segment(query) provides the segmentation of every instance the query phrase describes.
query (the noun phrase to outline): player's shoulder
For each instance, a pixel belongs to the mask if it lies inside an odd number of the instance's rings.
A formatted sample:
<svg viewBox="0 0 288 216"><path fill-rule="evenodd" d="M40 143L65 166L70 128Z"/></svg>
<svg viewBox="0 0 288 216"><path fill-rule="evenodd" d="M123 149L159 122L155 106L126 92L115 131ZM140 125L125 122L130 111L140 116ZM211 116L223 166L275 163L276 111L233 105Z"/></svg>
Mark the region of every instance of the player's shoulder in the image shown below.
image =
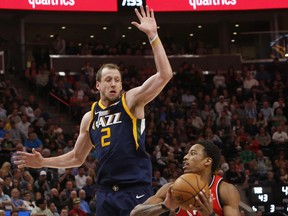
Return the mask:
<svg viewBox="0 0 288 216"><path fill-rule="evenodd" d="M239 189L238 191L237 187L232 184L225 181L221 181L220 185L219 186L219 192L220 198L223 203L223 204L228 203L234 200L239 198L240 194L239 193Z"/></svg>
<svg viewBox="0 0 288 216"><path fill-rule="evenodd" d="M82 118L81 124L82 123L83 124L89 124L91 121L91 111L87 111L89 112L86 112Z"/></svg>

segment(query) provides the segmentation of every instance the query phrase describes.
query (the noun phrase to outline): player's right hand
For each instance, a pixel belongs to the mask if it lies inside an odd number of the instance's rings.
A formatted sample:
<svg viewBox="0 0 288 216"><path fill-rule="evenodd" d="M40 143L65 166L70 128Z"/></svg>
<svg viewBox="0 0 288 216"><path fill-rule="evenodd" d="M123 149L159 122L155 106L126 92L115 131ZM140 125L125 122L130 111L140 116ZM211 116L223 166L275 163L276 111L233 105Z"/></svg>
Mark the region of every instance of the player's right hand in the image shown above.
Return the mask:
<svg viewBox="0 0 288 216"><path fill-rule="evenodd" d="M17 151L15 156L13 156L14 163L19 167L17 168L23 168L28 167L35 168L39 168L43 167L42 165L42 161L43 159L42 155L33 148L32 151L32 153L28 153L23 151Z"/></svg>

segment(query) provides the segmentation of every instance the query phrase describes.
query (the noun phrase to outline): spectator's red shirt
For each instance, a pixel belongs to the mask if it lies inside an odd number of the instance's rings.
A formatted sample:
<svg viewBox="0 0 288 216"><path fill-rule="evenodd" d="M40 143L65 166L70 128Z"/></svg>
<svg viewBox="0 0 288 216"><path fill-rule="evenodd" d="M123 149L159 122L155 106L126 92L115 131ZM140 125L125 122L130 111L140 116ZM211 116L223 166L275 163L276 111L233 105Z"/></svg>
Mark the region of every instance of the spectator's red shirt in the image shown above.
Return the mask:
<svg viewBox="0 0 288 216"><path fill-rule="evenodd" d="M69 216L75 216L73 215L82 216L87 216L87 214L83 211L80 209L73 209L69 212Z"/></svg>

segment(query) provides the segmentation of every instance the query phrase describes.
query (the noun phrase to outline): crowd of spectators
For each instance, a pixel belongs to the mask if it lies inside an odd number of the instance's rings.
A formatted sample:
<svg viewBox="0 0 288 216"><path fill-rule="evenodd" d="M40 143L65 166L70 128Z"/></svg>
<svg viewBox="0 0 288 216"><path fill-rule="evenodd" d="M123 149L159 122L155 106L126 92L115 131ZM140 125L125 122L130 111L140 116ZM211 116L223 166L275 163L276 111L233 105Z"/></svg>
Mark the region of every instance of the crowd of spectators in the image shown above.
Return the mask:
<svg viewBox="0 0 288 216"><path fill-rule="evenodd" d="M217 71L210 75L204 75L196 65L185 62L177 69L174 77L157 98L146 107L146 148L153 164L153 185L155 192L165 183L176 179L182 172L182 160L188 149L199 140L208 140L216 144L221 149L222 155L218 174L223 176L226 181L238 185L282 183L288 183L287 154L288 141L287 112L288 81L286 75L288 71L285 64L280 64L276 58L271 65L243 65L242 70L236 71L232 66L224 72ZM41 213L47 215L93 215L95 208L95 184L97 159L92 151L82 166L77 168L61 169L44 168L40 169L19 169L14 165L12 157L16 150L24 150L30 152L33 147L45 157L60 155L71 150L78 135L79 121L84 113L90 110L91 103L99 98L98 92L95 86L95 73L99 66L93 66L86 62L77 75L71 75L68 70L64 77L45 67L36 68L34 63L26 70L24 76L30 87L37 90L39 94L32 95L28 98L24 98L5 77L1 77L0 86L1 99L0 104L0 137L1 141L0 198L0 209L15 211L30 211L34 214ZM51 92L70 105L72 112L72 118L75 122L75 130L66 132L43 110L36 97L42 94L47 96ZM149 67L136 68L119 63L123 76L123 87L124 91L140 84L155 71Z"/></svg>

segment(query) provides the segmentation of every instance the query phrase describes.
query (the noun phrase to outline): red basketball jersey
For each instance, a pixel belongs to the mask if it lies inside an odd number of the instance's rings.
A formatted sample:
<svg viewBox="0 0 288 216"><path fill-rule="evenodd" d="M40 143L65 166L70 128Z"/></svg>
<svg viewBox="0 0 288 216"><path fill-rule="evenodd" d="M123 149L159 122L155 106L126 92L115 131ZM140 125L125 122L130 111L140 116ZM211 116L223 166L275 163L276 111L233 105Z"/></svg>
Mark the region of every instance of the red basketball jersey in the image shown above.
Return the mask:
<svg viewBox="0 0 288 216"><path fill-rule="evenodd" d="M222 177L215 175L214 175L210 184L209 187L213 196L213 209L215 213L219 216L223 216L223 210L220 202L219 193L219 185L222 180ZM179 216L202 216L195 210L191 211L185 210L180 208L176 215Z"/></svg>

